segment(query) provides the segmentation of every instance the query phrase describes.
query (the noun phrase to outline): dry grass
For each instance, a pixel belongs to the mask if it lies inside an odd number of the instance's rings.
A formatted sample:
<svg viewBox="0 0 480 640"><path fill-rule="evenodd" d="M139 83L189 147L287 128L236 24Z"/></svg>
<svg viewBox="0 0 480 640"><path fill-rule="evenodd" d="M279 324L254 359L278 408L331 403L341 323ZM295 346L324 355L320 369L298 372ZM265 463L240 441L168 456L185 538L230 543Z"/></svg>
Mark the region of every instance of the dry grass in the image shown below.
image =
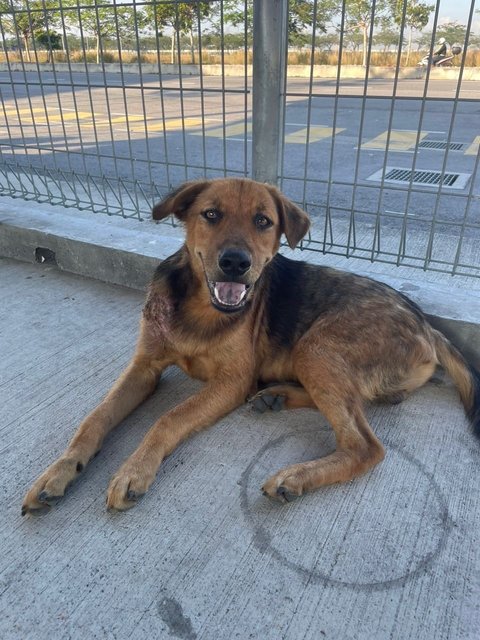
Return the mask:
<svg viewBox="0 0 480 640"><path fill-rule="evenodd" d="M370 66L383 66L396 67L397 63L397 52L372 52L370 59ZM314 56L314 64L321 65L338 65L338 53L321 52L317 51ZM362 65L363 61L363 55L362 51L343 51L342 60L342 65ZM311 51L306 52L288 52L288 64L311 64ZM467 51L465 66L470 67L480 66L480 50L474 51ZM427 53L426 51L420 52L414 51L409 55L408 66L415 66ZM407 59L406 54L402 54L400 64L402 67L406 65ZM453 61L454 66L460 66L461 60L461 56L457 56Z"/></svg>
<svg viewBox="0 0 480 640"><path fill-rule="evenodd" d="M211 64L223 64L232 64L245 65L245 54L244 50L226 52L223 57L220 53L203 50L202 63L206 65ZM386 66L395 67L397 62L397 54L393 52L372 52L370 62L370 66ZM145 52L140 54L140 60L145 63L157 63L159 56L161 64L171 64L171 53L162 51L161 53ZM292 65L311 65L311 51L296 51L288 53L288 63ZM314 64L321 65L338 65L338 54L324 51L316 51L314 57ZM70 53L70 62L75 63L87 62L96 63L96 50L76 51ZM363 61L363 55L361 51L344 51L342 55L342 65L361 65ZM480 50L467 51L466 62L467 67L480 67ZM103 62L108 63L119 62L119 53L115 49L103 52ZM43 51L31 52L31 62L45 63L47 59L47 53ZM122 52L122 61L127 64L138 62L138 54L131 52ZM409 66L415 66L427 52L412 52L409 61ZM181 58L182 64L192 64L191 52L183 52ZM12 62L21 62L21 54L17 52L9 52L8 59ZM55 51L54 56L55 62L67 62L64 52ZM247 51L247 63L252 63L252 51ZM400 66L405 66L407 56L403 53ZM6 62L6 55L1 51L0 56L0 62ZM453 62L455 66L459 66L461 61L460 55ZM198 52L195 52L195 63L199 62ZM26 53L22 58L27 62Z"/></svg>

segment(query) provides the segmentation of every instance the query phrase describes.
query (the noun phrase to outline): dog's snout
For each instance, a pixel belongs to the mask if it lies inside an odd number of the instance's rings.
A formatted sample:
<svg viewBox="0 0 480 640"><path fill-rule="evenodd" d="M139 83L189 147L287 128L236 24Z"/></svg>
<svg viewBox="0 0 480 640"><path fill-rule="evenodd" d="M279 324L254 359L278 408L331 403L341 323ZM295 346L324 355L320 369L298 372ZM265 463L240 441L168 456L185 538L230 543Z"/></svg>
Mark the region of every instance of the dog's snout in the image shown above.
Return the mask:
<svg viewBox="0 0 480 640"><path fill-rule="evenodd" d="M219 266L224 273L229 276L239 276L244 274L251 268L251 256L247 251L235 248L233 249L227 249L222 252L219 259Z"/></svg>

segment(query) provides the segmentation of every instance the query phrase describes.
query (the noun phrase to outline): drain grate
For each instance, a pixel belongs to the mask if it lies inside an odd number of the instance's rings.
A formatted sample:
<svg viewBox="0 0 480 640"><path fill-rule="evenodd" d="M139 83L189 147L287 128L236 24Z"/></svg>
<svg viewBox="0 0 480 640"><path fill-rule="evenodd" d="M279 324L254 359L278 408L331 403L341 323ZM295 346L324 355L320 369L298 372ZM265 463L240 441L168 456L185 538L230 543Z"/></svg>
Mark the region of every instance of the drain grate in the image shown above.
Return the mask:
<svg viewBox="0 0 480 640"><path fill-rule="evenodd" d="M391 169L385 176L385 180L400 182L409 182L411 181L416 184L438 185L441 184L444 186L453 186L458 178L460 174L446 173L442 176L441 172L432 171L397 169Z"/></svg>
<svg viewBox="0 0 480 640"><path fill-rule="evenodd" d="M396 167L386 167L385 171L379 170L367 178L367 180L376 181L383 181L405 184L409 184L427 186L440 186L444 188L459 189L465 189L471 174L461 173L445 173L442 175L441 171L421 170L414 170Z"/></svg>
<svg viewBox="0 0 480 640"><path fill-rule="evenodd" d="M445 150L462 151L465 145L463 143L459 143L443 141L434 141L424 140L419 143L418 147L424 149Z"/></svg>

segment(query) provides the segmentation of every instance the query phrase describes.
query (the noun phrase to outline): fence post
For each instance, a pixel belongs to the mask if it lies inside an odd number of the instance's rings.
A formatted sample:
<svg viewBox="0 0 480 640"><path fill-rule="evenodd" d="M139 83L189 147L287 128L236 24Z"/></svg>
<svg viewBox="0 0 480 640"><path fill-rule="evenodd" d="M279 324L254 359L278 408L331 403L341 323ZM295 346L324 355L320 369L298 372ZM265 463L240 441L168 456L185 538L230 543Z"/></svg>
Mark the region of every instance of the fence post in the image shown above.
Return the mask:
<svg viewBox="0 0 480 640"><path fill-rule="evenodd" d="M253 72L252 89L253 93L252 116L252 175L255 180L276 184L278 176L284 126L284 101L286 70L287 35L288 15L288 0L263 0L253 3Z"/></svg>

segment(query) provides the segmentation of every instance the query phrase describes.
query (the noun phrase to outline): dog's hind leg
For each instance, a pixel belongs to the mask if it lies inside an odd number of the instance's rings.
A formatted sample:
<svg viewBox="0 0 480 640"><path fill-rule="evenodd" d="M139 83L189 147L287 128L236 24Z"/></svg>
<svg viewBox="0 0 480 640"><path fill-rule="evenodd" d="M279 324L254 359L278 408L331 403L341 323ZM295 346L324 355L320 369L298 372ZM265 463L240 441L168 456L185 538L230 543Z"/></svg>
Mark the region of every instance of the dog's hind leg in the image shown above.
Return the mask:
<svg viewBox="0 0 480 640"><path fill-rule="evenodd" d="M267 495L282 501L288 500L321 486L347 481L367 471L383 459L384 455L383 447L370 428L363 411L363 401L355 384L353 376L346 370L342 359L337 359L335 353L327 354L322 348L322 356L317 353L313 359L309 353L305 352L297 369L298 377L317 407L330 423L334 430L336 438L336 451L320 459L294 465L282 470L269 479L262 488Z"/></svg>
<svg viewBox="0 0 480 640"><path fill-rule="evenodd" d="M144 355L136 355L102 402L84 419L64 453L39 477L27 493L22 504L22 515L46 507L49 503L63 496L67 487L80 473L100 449L105 436L154 391L161 369L159 361L153 361Z"/></svg>
<svg viewBox="0 0 480 640"><path fill-rule="evenodd" d="M263 413L268 410L277 411L284 409L315 408L317 407L306 390L301 386L293 384L275 384L260 391L251 398L250 402L254 410Z"/></svg>

